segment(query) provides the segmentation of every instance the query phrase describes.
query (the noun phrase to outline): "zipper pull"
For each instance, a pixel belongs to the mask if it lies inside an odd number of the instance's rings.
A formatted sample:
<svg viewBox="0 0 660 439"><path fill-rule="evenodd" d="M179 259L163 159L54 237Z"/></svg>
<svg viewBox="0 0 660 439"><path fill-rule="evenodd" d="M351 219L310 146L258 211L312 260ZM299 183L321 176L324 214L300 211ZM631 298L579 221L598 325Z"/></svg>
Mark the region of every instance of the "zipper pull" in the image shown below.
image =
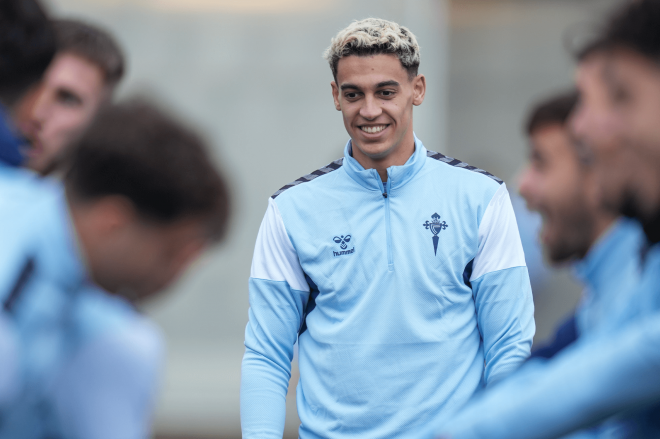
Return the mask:
<svg viewBox="0 0 660 439"><path fill-rule="evenodd" d="M383 194L382 194L384 198L387 198L388 196L387 192L383 192Z"/></svg>

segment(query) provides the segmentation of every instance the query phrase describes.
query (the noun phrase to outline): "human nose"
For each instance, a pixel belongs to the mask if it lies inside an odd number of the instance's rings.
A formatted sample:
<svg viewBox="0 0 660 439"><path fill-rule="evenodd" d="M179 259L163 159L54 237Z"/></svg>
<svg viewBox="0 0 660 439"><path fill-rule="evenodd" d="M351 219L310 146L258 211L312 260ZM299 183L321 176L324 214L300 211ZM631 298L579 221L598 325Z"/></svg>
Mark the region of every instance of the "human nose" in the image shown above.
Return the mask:
<svg viewBox="0 0 660 439"><path fill-rule="evenodd" d="M377 99L372 96L368 96L363 100L363 104L360 110L360 115L364 118L368 120L373 120L382 114L382 109Z"/></svg>

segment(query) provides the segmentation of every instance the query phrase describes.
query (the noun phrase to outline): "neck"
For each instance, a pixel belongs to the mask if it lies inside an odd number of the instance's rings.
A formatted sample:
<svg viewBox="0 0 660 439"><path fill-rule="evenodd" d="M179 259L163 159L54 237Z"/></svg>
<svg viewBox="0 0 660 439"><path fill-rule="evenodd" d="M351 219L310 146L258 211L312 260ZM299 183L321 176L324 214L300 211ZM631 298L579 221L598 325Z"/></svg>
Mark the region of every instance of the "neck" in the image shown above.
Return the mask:
<svg viewBox="0 0 660 439"><path fill-rule="evenodd" d="M400 142L400 143L394 146L383 157L376 157L365 154L362 149L353 142L352 155L364 169L375 169L383 182L387 182L387 169L392 166L401 166L405 164L415 151L415 147L414 136L411 129Z"/></svg>
<svg viewBox="0 0 660 439"><path fill-rule="evenodd" d="M649 243L652 244L657 244L660 240L660 212L657 212L653 217L644 219L641 222L643 229Z"/></svg>
<svg viewBox="0 0 660 439"><path fill-rule="evenodd" d="M593 248L596 243L607 231L613 224L616 221L617 217L613 215L603 213L603 214L598 216L594 221L593 236L592 240L590 244L589 249Z"/></svg>

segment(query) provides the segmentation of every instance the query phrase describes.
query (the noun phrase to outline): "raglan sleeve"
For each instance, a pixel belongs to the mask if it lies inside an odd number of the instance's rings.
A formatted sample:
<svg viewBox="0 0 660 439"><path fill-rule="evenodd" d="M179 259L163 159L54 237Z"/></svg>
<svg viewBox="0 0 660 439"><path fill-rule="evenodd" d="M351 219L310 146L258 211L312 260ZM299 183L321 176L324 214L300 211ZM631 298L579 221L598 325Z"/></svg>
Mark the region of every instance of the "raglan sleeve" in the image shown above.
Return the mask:
<svg viewBox="0 0 660 439"><path fill-rule="evenodd" d="M522 362L529 356L535 330L533 301L530 282L515 216L505 184L501 184L491 199L482 217L479 227L479 243L478 250L473 262L470 280L472 287L479 329L483 342L485 363L484 380L487 386L498 381L519 367Z"/></svg>
<svg viewBox="0 0 660 439"><path fill-rule="evenodd" d="M54 390L54 408L65 437L72 439L146 439L151 437L151 424L164 358L164 342L160 332L151 322L139 316L131 324L107 333L84 344L74 357L63 369Z"/></svg>
<svg viewBox="0 0 660 439"><path fill-rule="evenodd" d="M590 339L582 338L561 352L550 361L538 359L529 362L516 374L473 400L448 422L440 428L436 429L434 437L457 439L546 439L558 437L587 426L624 410L649 404L660 400L660 348L660 313L656 312L612 334Z"/></svg>
<svg viewBox="0 0 660 439"><path fill-rule="evenodd" d="M249 282L249 319L245 334L245 352L242 364L241 391L241 423L243 438L282 438L285 420L285 401L291 374L291 364L299 330L303 321L304 312L309 296L309 286L275 200L271 198L257 237Z"/></svg>

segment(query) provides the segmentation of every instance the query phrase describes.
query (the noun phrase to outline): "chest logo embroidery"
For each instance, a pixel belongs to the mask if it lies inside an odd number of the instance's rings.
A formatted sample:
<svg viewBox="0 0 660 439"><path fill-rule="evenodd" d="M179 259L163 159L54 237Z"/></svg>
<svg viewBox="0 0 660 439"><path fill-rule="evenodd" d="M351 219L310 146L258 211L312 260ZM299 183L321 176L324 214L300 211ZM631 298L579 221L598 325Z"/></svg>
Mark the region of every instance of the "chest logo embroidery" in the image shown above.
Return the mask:
<svg viewBox="0 0 660 439"><path fill-rule="evenodd" d="M335 243L339 244L341 251L337 252L338 251L333 251L333 256L338 256L355 253L355 247L347 251L348 244L351 240L351 235L342 235L340 236L336 236L332 239Z"/></svg>
<svg viewBox="0 0 660 439"><path fill-rule="evenodd" d="M430 223L428 220L422 225L427 229L430 229L433 234L432 238L434 249L434 254L437 255L437 250L439 238L438 235L441 231L446 229L448 226L445 221L440 222L440 215L434 213L431 217L432 219Z"/></svg>

